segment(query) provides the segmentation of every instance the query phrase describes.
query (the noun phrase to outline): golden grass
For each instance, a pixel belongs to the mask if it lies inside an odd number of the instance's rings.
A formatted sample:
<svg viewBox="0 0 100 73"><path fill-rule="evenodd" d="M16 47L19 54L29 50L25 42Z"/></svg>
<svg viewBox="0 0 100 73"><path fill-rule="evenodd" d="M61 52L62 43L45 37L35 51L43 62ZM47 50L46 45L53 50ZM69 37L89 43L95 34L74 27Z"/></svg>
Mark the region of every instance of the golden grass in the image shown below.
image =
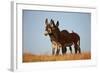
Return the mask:
<svg viewBox="0 0 100 73"><path fill-rule="evenodd" d="M73 54L59 55L55 56L51 55L33 55L28 53L24 53L23 56L23 62L34 62L47 61L58 61L71 60L84 60L91 59L91 53L87 52L79 54Z"/></svg>

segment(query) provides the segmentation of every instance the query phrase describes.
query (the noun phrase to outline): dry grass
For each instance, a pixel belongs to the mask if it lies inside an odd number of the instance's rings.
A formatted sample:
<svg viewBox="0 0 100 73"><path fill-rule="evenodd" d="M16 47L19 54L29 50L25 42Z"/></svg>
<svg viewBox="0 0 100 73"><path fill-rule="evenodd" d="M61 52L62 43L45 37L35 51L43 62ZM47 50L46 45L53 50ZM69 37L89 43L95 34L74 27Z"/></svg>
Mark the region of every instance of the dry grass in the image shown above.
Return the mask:
<svg viewBox="0 0 100 73"><path fill-rule="evenodd" d="M56 56L50 55L34 55L30 54L26 53L28 54L24 53L23 56L23 62L34 62L47 61L57 61L70 60L82 60L91 59L91 53L87 52L89 53L84 52L86 53L76 54L72 54L60 55Z"/></svg>

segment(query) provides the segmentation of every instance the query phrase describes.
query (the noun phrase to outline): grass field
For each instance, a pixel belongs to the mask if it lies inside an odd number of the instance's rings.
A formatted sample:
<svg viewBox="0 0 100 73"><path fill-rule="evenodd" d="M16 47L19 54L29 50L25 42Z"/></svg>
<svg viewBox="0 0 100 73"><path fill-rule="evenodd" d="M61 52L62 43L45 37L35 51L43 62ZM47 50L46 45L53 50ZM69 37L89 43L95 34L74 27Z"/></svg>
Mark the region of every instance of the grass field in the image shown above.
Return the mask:
<svg viewBox="0 0 100 73"><path fill-rule="evenodd" d="M79 54L73 54L59 55L55 56L51 55L35 55L27 53L24 53L23 56L23 62L38 62L43 61L41 62L46 61L57 61L70 60L82 60L91 59L91 53L87 52Z"/></svg>

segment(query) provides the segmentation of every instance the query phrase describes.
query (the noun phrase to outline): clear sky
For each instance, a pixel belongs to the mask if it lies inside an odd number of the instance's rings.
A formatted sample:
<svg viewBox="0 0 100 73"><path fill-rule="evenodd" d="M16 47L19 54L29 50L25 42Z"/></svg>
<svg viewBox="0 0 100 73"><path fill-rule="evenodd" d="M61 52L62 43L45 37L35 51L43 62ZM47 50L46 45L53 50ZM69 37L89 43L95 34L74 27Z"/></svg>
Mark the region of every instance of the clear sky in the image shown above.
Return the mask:
<svg viewBox="0 0 100 73"><path fill-rule="evenodd" d="M79 34L80 38L80 45L82 52L85 51L91 51L91 15L90 13L70 12L57 12L43 11L27 10L23 10L23 14L22 19L23 20L22 24L23 28L22 27L23 31L22 29L23 37L23 52L29 52L33 54L51 54L51 42L49 36L44 36L45 28L45 19L48 18L49 22L52 18L56 23L57 19L59 22L59 26L60 30L64 30L65 29L69 31L70 32L72 32L72 30L77 33Z"/></svg>

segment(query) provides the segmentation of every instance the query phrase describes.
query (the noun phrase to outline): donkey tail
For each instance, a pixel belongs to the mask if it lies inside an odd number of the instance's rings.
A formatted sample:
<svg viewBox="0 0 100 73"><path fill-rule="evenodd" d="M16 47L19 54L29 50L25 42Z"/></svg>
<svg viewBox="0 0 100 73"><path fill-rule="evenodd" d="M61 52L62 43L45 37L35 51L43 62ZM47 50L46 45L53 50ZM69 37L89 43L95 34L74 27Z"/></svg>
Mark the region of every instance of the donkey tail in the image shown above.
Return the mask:
<svg viewBox="0 0 100 73"><path fill-rule="evenodd" d="M77 43L78 47L79 53L81 53L80 42L80 41L79 39Z"/></svg>

